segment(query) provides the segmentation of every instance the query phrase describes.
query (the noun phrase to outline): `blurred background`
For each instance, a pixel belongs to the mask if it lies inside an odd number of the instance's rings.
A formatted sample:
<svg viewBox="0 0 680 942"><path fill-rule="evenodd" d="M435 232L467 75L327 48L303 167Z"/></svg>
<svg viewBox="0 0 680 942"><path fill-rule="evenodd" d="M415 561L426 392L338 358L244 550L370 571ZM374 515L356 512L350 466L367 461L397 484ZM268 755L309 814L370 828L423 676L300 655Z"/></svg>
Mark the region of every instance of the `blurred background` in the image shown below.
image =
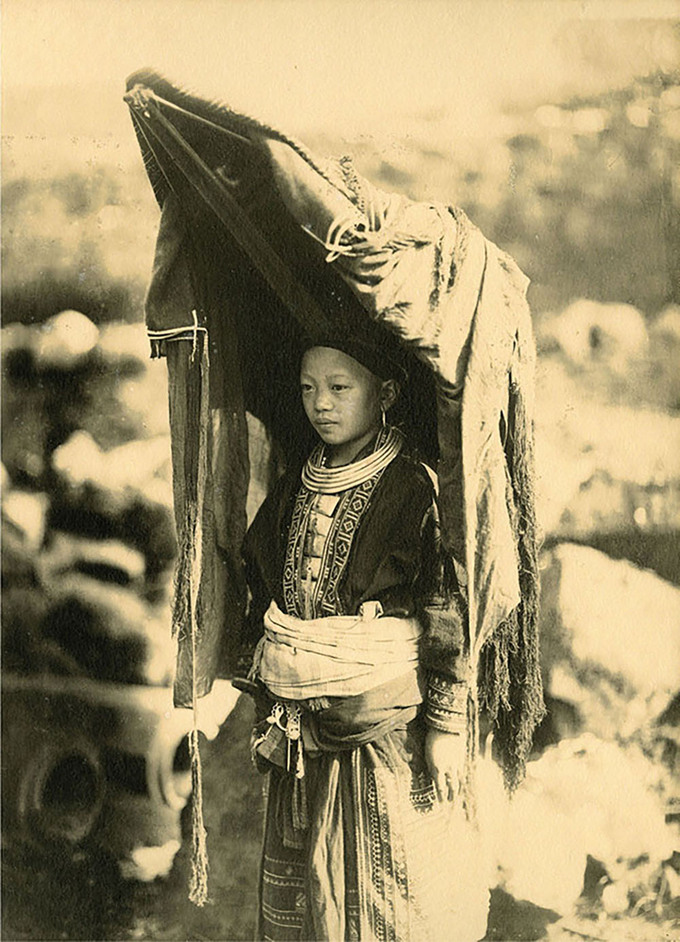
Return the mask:
<svg viewBox="0 0 680 942"><path fill-rule="evenodd" d="M124 0L5 0L3 7L2 461L3 937L7 939L251 939L262 811L261 783L246 754L251 708L225 685L217 687L203 732L211 903L200 911L187 902L188 716L170 707L173 658L168 609L175 552L164 362L149 362L142 310L159 217L122 98L126 74L149 64L199 93L220 98L297 136L321 156L353 153L359 170L383 188L457 204L528 273L538 347L537 440L542 558L543 669L549 714L538 732L527 781L508 809L484 763L495 869L487 939L680 939L680 8L674 3L382 0ZM253 422L253 507L267 443Z"/></svg>

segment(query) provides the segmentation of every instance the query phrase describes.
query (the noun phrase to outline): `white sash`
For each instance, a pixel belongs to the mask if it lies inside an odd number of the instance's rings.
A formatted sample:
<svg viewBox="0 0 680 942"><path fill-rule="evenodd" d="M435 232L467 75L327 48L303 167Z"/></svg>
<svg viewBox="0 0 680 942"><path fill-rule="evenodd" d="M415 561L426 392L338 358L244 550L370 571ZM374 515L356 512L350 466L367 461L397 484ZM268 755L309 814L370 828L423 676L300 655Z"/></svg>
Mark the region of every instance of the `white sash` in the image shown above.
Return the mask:
<svg viewBox="0 0 680 942"><path fill-rule="evenodd" d="M357 616L333 616L304 620L285 614L273 600L264 616L264 635L256 649L252 674L260 679L274 696L286 699L301 700L325 696L351 696L360 694L418 668L420 627L417 619L381 615L382 610L379 602L365 602Z"/></svg>

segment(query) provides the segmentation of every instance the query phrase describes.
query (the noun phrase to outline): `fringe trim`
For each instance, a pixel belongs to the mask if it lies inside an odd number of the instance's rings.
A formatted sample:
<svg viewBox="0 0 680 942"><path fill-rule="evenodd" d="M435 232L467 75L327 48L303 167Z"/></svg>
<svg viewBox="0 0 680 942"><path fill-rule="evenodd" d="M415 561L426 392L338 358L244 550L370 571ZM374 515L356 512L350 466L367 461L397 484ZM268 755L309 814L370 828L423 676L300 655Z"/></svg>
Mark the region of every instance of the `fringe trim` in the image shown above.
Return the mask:
<svg viewBox="0 0 680 942"><path fill-rule="evenodd" d="M494 744L508 790L514 792L525 776L527 759L532 745L534 730L545 714L540 666L538 623L540 582L539 584L533 444L533 434L526 403L518 382L512 381L510 387L509 423L506 446L515 512L513 521L518 548L520 603L507 620L498 627L481 651L479 685L481 705L488 711L494 726Z"/></svg>
<svg viewBox="0 0 680 942"><path fill-rule="evenodd" d="M462 803L466 818L471 824L477 825L477 762L479 751L479 706L476 682L472 681L468 688L466 731L466 751L462 785Z"/></svg>
<svg viewBox="0 0 680 942"><path fill-rule="evenodd" d="M192 783L192 847L191 860L192 868L189 892L189 900L199 907L203 907L208 900L208 877L209 863L207 851L207 834L204 824L203 811L202 768L197 728L195 724L190 734L191 775ZM194 721L196 722L195 702L194 704Z"/></svg>
<svg viewBox="0 0 680 942"><path fill-rule="evenodd" d="M189 587L194 560L194 538L196 529L197 505L195 498L187 496L185 504L185 519L179 538L178 553L174 577L174 595L172 613L172 636L182 639L186 636L187 630L192 631L192 625Z"/></svg>
<svg viewBox="0 0 680 942"><path fill-rule="evenodd" d="M189 632L191 641L192 694L193 728L190 734L190 746L192 789L192 871L188 898L200 908L208 901L208 869L207 839L203 815L202 767L199 746L197 715L197 662L200 631L200 585L203 550L203 520L209 461L208 446L208 435L210 412L209 385L209 356L207 335L197 335L196 345L191 354L192 365L198 352L199 388L198 401L189 402L189 411L196 416L198 427L198 449L195 469L190 472L196 478L190 481L184 510L185 522L181 532L178 559L175 574L175 589L172 620L172 633L184 638Z"/></svg>

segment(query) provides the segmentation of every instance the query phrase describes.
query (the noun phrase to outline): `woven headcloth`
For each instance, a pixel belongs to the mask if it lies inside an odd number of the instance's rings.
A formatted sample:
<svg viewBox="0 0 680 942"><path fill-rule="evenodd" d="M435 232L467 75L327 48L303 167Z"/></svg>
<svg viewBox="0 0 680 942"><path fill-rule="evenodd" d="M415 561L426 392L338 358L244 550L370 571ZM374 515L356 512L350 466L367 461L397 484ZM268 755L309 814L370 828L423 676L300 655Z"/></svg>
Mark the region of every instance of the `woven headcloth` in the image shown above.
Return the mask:
<svg viewBox="0 0 680 942"><path fill-rule="evenodd" d="M361 364L377 377L382 380L396 380L402 388L408 381L408 373L398 350L384 342L374 342L354 336L348 333L339 331L304 338L303 353L315 347L324 347L336 349L348 355Z"/></svg>

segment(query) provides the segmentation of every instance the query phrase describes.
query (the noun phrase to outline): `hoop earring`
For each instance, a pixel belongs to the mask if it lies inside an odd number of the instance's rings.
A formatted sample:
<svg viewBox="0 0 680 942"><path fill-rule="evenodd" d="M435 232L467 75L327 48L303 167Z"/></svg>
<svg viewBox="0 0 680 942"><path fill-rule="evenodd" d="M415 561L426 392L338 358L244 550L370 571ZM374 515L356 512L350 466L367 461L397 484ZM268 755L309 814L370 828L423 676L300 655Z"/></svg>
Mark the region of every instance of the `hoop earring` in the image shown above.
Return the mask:
<svg viewBox="0 0 680 942"><path fill-rule="evenodd" d="M386 425L386 413L385 409L381 407L382 427L383 430L385 430L387 426Z"/></svg>

